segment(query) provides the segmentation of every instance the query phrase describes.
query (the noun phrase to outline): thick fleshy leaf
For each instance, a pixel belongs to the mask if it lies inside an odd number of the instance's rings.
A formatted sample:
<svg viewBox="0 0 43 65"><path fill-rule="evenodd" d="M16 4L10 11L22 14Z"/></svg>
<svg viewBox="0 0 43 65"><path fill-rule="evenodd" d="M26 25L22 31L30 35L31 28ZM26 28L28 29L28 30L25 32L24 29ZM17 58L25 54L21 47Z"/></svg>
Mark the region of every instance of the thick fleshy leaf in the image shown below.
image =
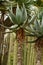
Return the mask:
<svg viewBox="0 0 43 65"><path fill-rule="evenodd" d="M16 15L15 17L14 13L11 13L13 12L9 10L8 15L10 19L13 24L17 24Z"/></svg>
<svg viewBox="0 0 43 65"><path fill-rule="evenodd" d="M40 35L36 29L34 29L34 25L30 25L30 28L33 32L35 34L38 36Z"/></svg>
<svg viewBox="0 0 43 65"><path fill-rule="evenodd" d="M36 20L34 23L34 25L37 31L38 30L39 32L40 28L40 25L39 24L41 23Z"/></svg>
<svg viewBox="0 0 43 65"><path fill-rule="evenodd" d="M33 15L31 19L29 21L28 19L28 24L32 24L35 20L36 19L36 15Z"/></svg>
<svg viewBox="0 0 43 65"><path fill-rule="evenodd" d="M17 4L16 15L17 23L20 24L22 24L26 22L27 18L27 12L25 7L23 3L23 7L21 7L21 10Z"/></svg>
<svg viewBox="0 0 43 65"><path fill-rule="evenodd" d="M24 4L23 3L22 14L22 22L24 22L25 23L27 19L27 12Z"/></svg>
<svg viewBox="0 0 43 65"><path fill-rule="evenodd" d="M19 26L15 24L16 25L13 25L10 27L11 29L16 28Z"/></svg>
<svg viewBox="0 0 43 65"><path fill-rule="evenodd" d="M17 23L17 24L21 24L22 22L22 12L17 3L16 15Z"/></svg>
<svg viewBox="0 0 43 65"><path fill-rule="evenodd" d="M33 34L35 34L33 29L30 28L32 27L26 26L25 29L29 32Z"/></svg>
<svg viewBox="0 0 43 65"><path fill-rule="evenodd" d="M13 31L18 28L18 25L16 23L15 25L13 25L9 28Z"/></svg>

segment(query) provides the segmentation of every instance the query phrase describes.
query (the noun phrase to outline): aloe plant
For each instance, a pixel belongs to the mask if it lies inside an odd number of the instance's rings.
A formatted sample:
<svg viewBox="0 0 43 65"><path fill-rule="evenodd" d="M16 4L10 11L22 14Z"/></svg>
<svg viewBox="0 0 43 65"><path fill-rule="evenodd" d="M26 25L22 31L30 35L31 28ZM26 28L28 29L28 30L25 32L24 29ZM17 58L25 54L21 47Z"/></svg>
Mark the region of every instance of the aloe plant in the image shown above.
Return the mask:
<svg viewBox="0 0 43 65"><path fill-rule="evenodd" d="M23 3L23 8L21 7L20 9L17 3L16 15L13 14L12 9L11 11L10 9L8 14L10 19L14 25L10 27L11 30L16 32L16 36L18 43L19 41L18 47L19 51L18 49L18 56L19 54L18 59L19 62L17 64L21 63L19 64L22 65L22 55L23 45L23 41L25 38L25 30L26 30L24 26L26 26L27 21L28 23L27 18L27 12L25 7ZM21 48L21 52L20 50ZM34 17L33 18L34 20ZM31 21L32 21L32 20L31 19ZM19 50L19 48L20 48L20 49ZM20 58L20 56L21 56L21 57ZM21 61L20 62L20 60L21 60Z"/></svg>
<svg viewBox="0 0 43 65"><path fill-rule="evenodd" d="M41 54L42 49L41 49L43 46L43 11L42 14L41 12L37 21L37 18L33 25L31 25L29 26L31 27L27 26L28 32L29 30L31 35L35 35L37 39L33 41L30 41L30 43L35 42L35 48L37 53L36 64L37 65L37 64L41 64L41 56L42 52Z"/></svg>

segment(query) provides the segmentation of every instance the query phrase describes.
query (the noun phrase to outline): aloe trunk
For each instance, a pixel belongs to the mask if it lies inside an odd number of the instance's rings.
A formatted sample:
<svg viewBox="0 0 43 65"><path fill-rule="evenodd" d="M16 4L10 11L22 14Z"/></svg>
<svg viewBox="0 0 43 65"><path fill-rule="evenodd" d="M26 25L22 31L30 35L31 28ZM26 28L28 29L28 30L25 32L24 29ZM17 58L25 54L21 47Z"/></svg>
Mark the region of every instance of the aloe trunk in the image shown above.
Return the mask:
<svg viewBox="0 0 43 65"><path fill-rule="evenodd" d="M36 51L36 65L43 65L41 64L42 62L42 57L43 59L42 53L43 49L42 51L43 45L43 38L39 38L41 39L38 39L38 42L37 40L35 45Z"/></svg>
<svg viewBox="0 0 43 65"><path fill-rule="evenodd" d="M20 43L18 45L18 50L17 54L18 58L17 65L23 65L23 45L24 44Z"/></svg>
<svg viewBox="0 0 43 65"><path fill-rule="evenodd" d="M41 53L42 53L42 57L41 55L42 60L41 64L43 65L43 47Z"/></svg>
<svg viewBox="0 0 43 65"><path fill-rule="evenodd" d="M24 65L27 65L27 45L28 44L24 43L24 59L23 57L24 61Z"/></svg>
<svg viewBox="0 0 43 65"><path fill-rule="evenodd" d="M18 58L17 65L23 65L23 48L24 42L23 44L25 37L25 33L23 28L19 28L16 32L16 36L18 43L18 50L17 54Z"/></svg>
<svg viewBox="0 0 43 65"><path fill-rule="evenodd" d="M36 58L37 56L36 61L36 65L41 65L41 50L38 50L37 48L37 54Z"/></svg>
<svg viewBox="0 0 43 65"><path fill-rule="evenodd" d="M18 52L17 57L18 55L18 60L17 65L27 65L27 43L18 43ZM25 42L27 42L27 37L25 37Z"/></svg>

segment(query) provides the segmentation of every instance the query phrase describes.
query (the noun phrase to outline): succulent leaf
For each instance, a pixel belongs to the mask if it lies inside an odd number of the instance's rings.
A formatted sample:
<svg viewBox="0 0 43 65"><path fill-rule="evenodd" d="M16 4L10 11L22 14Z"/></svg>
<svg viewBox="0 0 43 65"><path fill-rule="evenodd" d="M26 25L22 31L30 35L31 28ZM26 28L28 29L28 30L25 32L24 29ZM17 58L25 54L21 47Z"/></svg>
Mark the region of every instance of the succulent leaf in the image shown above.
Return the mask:
<svg viewBox="0 0 43 65"><path fill-rule="evenodd" d="M16 15L17 23L17 24L21 24L22 22L22 12L19 7L17 3Z"/></svg>
<svg viewBox="0 0 43 65"><path fill-rule="evenodd" d="M21 25L26 22L27 18L27 13L24 5L23 4L23 8L20 9L18 4L17 3L16 14L15 16L14 14L11 10L10 8L9 13L9 17L11 21L15 24Z"/></svg>
<svg viewBox="0 0 43 65"><path fill-rule="evenodd" d="M16 24L17 21L15 16L12 12L12 11L9 10L8 15L10 19L13 24Z"/></svg>
<svg viewBox="0 0 43 65"><path fill-rule="evenodd" d="M23 21L26 22L27 18L27 12L24 4L23 3L22 14L22 23Z"/></svg>

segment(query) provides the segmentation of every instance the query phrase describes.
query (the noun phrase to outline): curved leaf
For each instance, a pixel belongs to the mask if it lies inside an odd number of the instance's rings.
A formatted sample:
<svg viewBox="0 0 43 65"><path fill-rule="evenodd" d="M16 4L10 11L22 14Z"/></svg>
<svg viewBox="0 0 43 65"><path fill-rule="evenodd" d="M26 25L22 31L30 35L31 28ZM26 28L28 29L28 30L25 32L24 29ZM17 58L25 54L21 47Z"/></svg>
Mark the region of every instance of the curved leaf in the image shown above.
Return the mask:
<svg viewBox="0 0 43 65"><path fill-rule="evenodd" d="M17 24L16 16L9 10L8 15L10 19L13 24Z"/></svg>

